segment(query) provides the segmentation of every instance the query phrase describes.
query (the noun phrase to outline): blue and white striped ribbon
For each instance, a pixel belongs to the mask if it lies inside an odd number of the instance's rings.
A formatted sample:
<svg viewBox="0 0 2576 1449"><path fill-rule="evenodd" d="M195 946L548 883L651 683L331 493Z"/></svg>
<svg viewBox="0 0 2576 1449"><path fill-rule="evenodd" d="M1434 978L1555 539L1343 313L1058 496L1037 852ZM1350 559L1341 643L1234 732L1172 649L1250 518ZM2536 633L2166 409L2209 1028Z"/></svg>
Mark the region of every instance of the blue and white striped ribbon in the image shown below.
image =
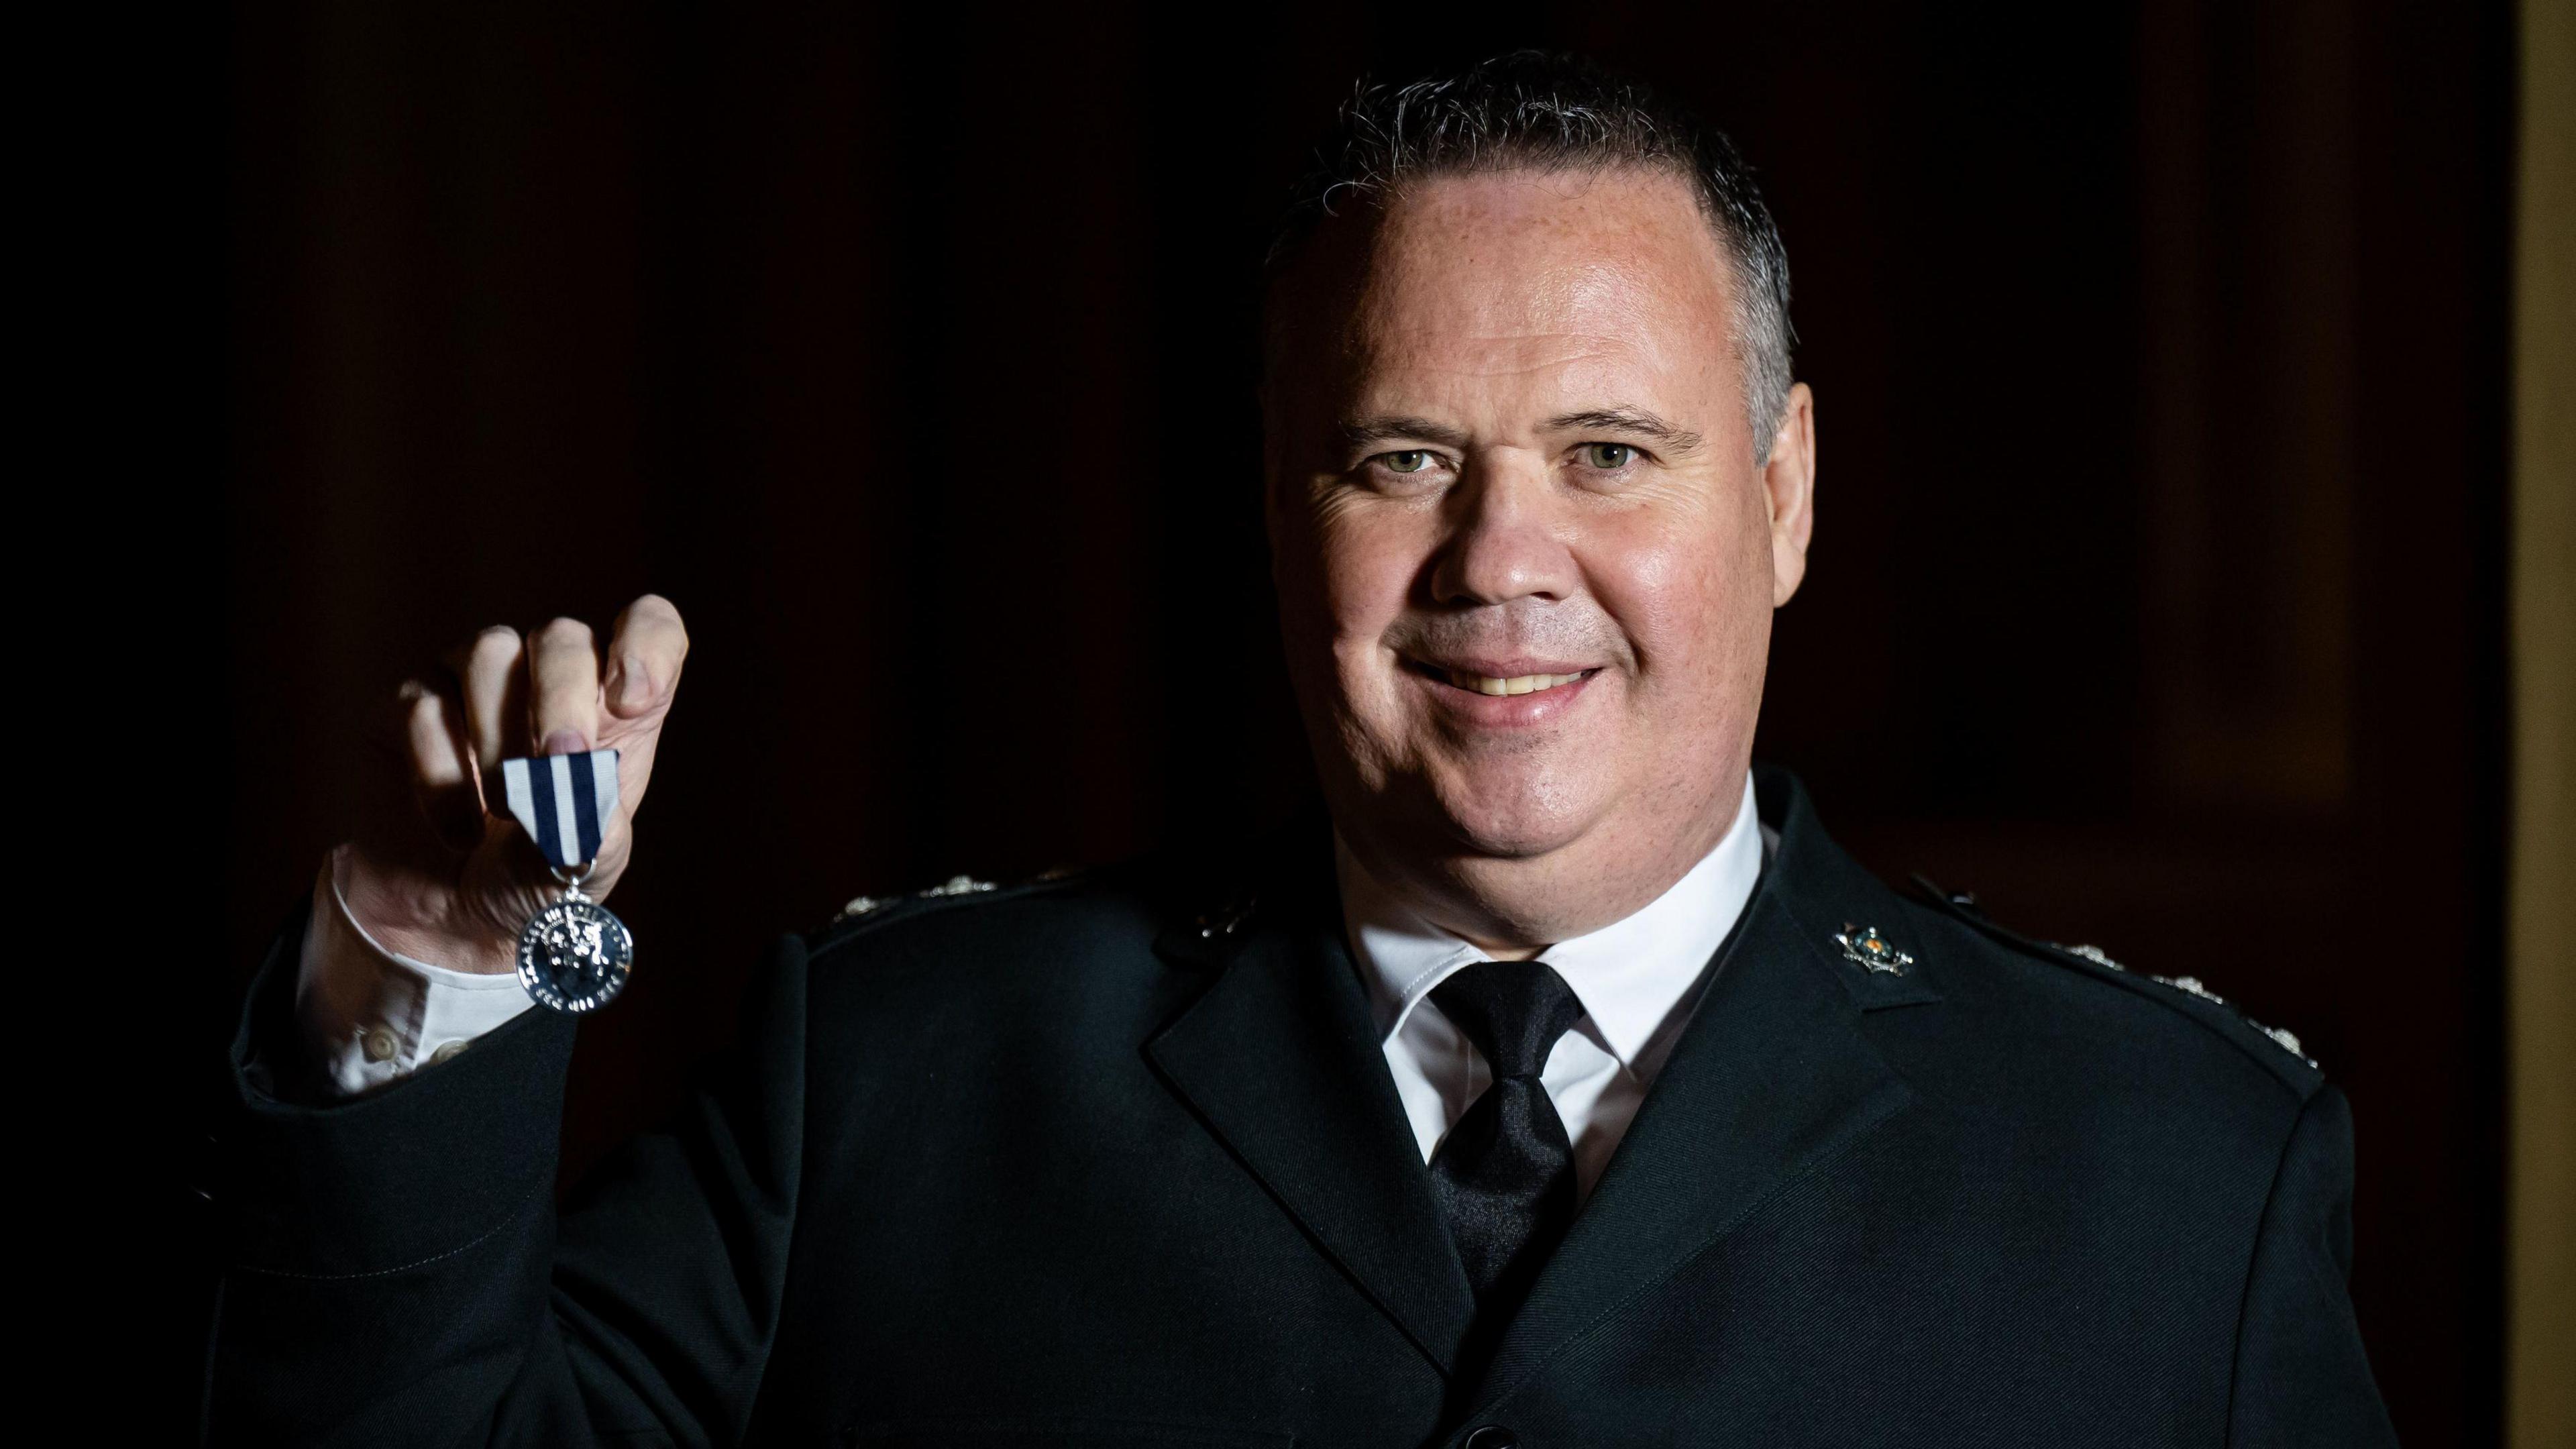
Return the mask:
<svg viewBox="0 0 2576 1449"><path fill-rule="evenodd" d="M605 824L618 805L617 751L611 749L578 754L506 759L501 766L505 796L511 813L553 866L573 870L597 858Z"/></svg>

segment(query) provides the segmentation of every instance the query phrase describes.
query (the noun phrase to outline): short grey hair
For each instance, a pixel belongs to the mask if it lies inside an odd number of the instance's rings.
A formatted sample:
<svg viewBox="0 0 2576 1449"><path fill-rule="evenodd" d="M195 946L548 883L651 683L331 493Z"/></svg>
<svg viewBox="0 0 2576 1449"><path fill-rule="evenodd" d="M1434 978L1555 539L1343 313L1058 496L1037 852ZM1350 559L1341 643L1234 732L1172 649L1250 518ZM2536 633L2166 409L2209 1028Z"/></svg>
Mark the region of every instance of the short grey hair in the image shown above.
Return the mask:
<svg viewBox="0 0 2576 1449"><path fill-rule="evenodd" d="M1727 136L1647 87L1581 57L1526 49L1399 85L1362 82L1355 87L1272 236L1264 268L1265 291L1285 272L1324 221L1353 206L1382 206L1407 180L1508 170L1587 171L1629 167L1666 171L1689 180L1731 266L1734 336L1756 459L1766 461L1793 383L1789 272L1783 242L1749 168Z"/></svg>

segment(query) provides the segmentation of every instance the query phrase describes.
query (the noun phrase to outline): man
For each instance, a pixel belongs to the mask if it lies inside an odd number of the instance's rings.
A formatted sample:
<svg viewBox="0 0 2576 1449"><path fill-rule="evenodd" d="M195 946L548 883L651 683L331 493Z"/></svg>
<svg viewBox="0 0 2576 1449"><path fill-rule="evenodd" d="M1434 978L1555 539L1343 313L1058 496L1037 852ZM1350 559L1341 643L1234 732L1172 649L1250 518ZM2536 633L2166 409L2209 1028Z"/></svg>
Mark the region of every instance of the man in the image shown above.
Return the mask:
<svg viewBox="0 0 2576 1449"><path fill-rule="evenodd" d="M576 622L475 640L452 690L406 690L418 815L336 851L245 1013L221 1188L236 1251L210 1358L209 1433L224 1442L1260 1445L2387 1443L2345 1291L2349 1118L2291 1044L2199 992L2008 935L1957 901L1900 899L1838 852L1789 777L1749 766L1773 611L1797 590L1813 523L1814 403L1789 372L1786 263L1766 209L1726 142L1644 92L1569 61L1519 55L1357 101L1271 257L1264 388L1269 524L1284 639L1331 815L1248 860L1131 867L1004 891L960 881L780 944L762 978L741 1058L672 1132L633 1143L558 1213L550 1188L570 1018L530 1008L510 970L519 925L559 890L482 783L505 757L618 749L619 794L588 889L605 895L624 867L688 645L668 602L638 599L600 650Z"/></svg>

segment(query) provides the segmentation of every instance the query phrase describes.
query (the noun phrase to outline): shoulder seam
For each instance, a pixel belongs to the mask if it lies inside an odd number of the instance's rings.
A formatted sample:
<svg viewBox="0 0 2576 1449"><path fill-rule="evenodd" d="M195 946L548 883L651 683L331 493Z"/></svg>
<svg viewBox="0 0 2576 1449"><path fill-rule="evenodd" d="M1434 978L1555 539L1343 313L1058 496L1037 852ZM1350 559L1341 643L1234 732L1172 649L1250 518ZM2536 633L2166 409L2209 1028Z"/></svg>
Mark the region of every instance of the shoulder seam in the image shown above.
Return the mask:
<svg viewBox="0 0 2576 1449"><path fill-rule="evenodd" d="M2265 1048L2257 1050L2247 1036L2265 1031L2228 1001L2120 967L2106 956L2096 959L2056 944L2027 937L1944 898L1936 888L1927 887L1916 903L1927 906L2003 945L2046 963L2072 969L2089 979L2120 988L2128 994L2156 1004L2227 1042L2263 1068L2303 1105L2325 1085L2321 1069L2277 1040L2267 1039ZM2222 1024L2185 1001L2197 996L2205 1006L2228 1012L2235 1025Z"/></svg>

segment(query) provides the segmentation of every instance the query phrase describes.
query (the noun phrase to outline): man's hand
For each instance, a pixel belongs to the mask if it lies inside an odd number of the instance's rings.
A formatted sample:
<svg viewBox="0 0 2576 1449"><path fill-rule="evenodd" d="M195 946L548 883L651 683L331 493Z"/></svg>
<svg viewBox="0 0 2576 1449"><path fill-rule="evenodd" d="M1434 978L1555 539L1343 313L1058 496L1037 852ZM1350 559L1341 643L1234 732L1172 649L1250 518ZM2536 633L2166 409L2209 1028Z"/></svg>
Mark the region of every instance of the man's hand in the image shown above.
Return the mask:
<svg viewBox="0 0 2576 1449"><path fill-rule="evenodd" d="M561 894L542 857L484 781L505 757L619 750L619 803L584 891L595 898L608 895L631 857L634 814L642 803L689 643L679 613L666 599L645 594L620 613L603 659L588 625L561 617L523 638L505 625L487 629L451 658L452 678L435 685L414 678L398 695L414 809L387 810L346 850L338 878L353 917L387 949L443 967L488 974L513 971L517 934L532 913Z"/></svg>

